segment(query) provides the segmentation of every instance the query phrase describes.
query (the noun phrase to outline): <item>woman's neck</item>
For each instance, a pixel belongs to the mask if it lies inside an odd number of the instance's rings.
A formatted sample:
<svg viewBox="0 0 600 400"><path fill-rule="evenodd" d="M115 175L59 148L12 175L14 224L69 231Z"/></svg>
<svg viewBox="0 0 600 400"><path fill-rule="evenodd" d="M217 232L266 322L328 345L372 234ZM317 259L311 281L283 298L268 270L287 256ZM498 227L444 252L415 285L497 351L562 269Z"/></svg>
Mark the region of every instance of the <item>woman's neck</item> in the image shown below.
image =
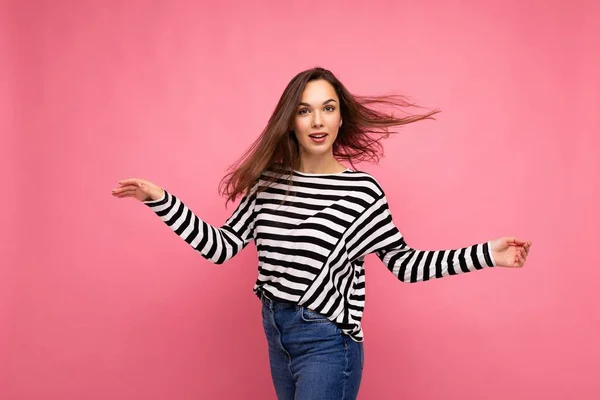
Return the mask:
<svg viewBox="0 0 600 400"><path fill-rule="evenodd" d="M344 165L339 162L334 158L328 159L307 159L305 158L300 160L300 164L297 170L304 173L317 174L321 174L336 173L341 172L347 169Z"/></svg>

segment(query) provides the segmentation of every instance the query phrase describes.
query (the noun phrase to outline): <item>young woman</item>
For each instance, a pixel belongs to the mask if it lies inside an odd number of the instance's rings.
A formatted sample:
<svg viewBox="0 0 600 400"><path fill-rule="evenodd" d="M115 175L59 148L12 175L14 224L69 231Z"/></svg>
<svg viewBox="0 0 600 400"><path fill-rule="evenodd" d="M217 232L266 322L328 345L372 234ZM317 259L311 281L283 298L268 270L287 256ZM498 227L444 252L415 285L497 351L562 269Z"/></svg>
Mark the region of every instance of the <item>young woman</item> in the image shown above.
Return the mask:
<svg viewBox="0 0 600 400"><path fill-rule="evenodd" d="M143 179L124 179L112 193L119 198L133 197L147 205L178 235L210 262L220 264L238 254L251 240L255 241L258 254L258 278L253 289L262 302L262 318L268 345L272 379L278 399L355 399L359 389L364 361L361 322L365 298L364 257L374 252L392 273L403 282L419 282L494 267L523 267L532 242L506 237L453 250L423 251L409 247L392 219L384 191L370 174L349 168L339 161L347 161L354 167L354 161L378 160L381 151L380 140L390 135L388 128L430 118L437 112L399 117L370 106L412 106L398 96L362 97L352 95L330 71L316 67L300 73L291 80L282 95L263 133L223 180L222 192L230 202L242 195L241 202L225 224L217 228L202 221L178 197L155 184Z"/></svg>

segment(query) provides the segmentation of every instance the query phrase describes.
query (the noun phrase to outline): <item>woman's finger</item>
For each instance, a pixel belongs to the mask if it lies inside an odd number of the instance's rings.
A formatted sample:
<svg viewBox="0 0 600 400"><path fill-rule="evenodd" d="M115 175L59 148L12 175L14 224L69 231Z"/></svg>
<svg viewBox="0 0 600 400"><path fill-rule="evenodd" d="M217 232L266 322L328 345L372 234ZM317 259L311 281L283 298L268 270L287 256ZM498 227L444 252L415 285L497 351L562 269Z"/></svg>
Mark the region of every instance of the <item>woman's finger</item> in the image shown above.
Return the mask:
<svg viewBox="0 0 600 400"><path fill-rule="evenodd" d="M136 187L134 186L124 186L126 187L116 188L111 191L114 193L121 193L125 191L135 191L136 189Z"/></svg>
<svg viewBox="0 0 600 400"><path fill-rule="evenodd" d="M125 179L118 181L119 184L124 185L135 185L137 186L140 181L141 183L141 179L135 178L128 178L130 179Z"/></svg>
<svg viewBox="0 0 600 400"><path fill-rule="evenodd" d="M118 187L123 188L135 188L139 187L139 184L137 183L129 183L127 184L123 184L120 186Z"/></svg>
<svg viewBox="0 0 600 400"><path fill-rule="evenodd" d="M124 190L114 191L113 194L114 195L118 197L127 196L131 196L136 194L136 190L134 189L128 189Z"/></svg>
<svg viewBox="0 0 600 400"><path fill-rule="evenodd" d="M517 245L524 245L526 242L515 237L511 237L513 238L509 238L509 243L511 243Z"/></svg>
<svg viewBox="0 0 600 400"><path fill-rule="evenodd" d="M118 198L134 196L135 194L136 193L128 192L120 192L122 193L113 194L114 196Z"/></svg>

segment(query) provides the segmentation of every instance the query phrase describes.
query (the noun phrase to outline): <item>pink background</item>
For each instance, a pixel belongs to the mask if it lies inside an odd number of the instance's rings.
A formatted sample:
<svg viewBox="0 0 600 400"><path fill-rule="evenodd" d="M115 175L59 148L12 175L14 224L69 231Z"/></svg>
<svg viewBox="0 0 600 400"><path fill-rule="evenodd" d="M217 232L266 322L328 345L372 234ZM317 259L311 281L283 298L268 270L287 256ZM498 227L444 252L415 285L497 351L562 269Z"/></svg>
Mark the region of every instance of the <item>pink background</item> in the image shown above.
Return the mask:
<svg viewBox="0 0 600 400"><path fill-rule="evenodd" d="M299 71L318 65L331 69L353 92L365 94L403 93L429 108L441 108L437 120L413 124L385 143L386 155L379 165L365 164L361 168L374 174L387 192L395 220L411 246L423 249L454 248L507 235L533 240L534 245L524 270L495 269L413 285L398 283L373 255L367 260L367 303L364 322L366 360L360 399L599 399L600 335L598 228L600 101L600 7L594 1L404 1L336 2L32 1L3 1L0 13L0 117L3 125L0 167L3 180L0 285L0 399L274 399L258 299L250 291L257 274L254 244L222 267L205 261L139 202L115 199L109 193L119 179L142 176L172 191L208 222L219 226L230 213L216 189L221 176L262 130L287 82Z"/></svg>

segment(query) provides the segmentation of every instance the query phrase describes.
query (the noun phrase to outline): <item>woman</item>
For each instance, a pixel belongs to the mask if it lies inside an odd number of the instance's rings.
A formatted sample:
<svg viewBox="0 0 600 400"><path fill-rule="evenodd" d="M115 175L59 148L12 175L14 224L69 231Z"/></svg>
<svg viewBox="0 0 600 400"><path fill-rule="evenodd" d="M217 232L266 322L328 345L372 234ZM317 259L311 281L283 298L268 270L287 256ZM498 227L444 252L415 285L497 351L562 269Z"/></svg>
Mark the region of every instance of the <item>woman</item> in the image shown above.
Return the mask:
<svg viewBox="0 0 600 400"><path fill-rule="evenodd" d="M142 179L125 179L112 193L118 198L133 197L145 203L177 234L209 261L220 264L234 256L254 239L258 254L258 278L252 290L262 301L262 318L268 345L272 379L279 399L356 399L361 379L363 363L363 337L361 321L365 298L364 257L374 252L398 279L405 282L417 282L496 266L523 267L532 242L505 237L459 249L439 251L421 251L410 248L393 222L383 189L370 174L345 167L339 160L346 160L354 167L354 161L377 160L381 151L380 140L389 136L388 128L430 118L435 112L398 118L368 105L412 106L396 95L374 98L353 96L329 70L315 68L300 73L288 84L263 133L223 180L222 192L231 202L241 195L242 199L235 211L222 227L216 228L202 221L175 196L157 185Z"/></svg>

